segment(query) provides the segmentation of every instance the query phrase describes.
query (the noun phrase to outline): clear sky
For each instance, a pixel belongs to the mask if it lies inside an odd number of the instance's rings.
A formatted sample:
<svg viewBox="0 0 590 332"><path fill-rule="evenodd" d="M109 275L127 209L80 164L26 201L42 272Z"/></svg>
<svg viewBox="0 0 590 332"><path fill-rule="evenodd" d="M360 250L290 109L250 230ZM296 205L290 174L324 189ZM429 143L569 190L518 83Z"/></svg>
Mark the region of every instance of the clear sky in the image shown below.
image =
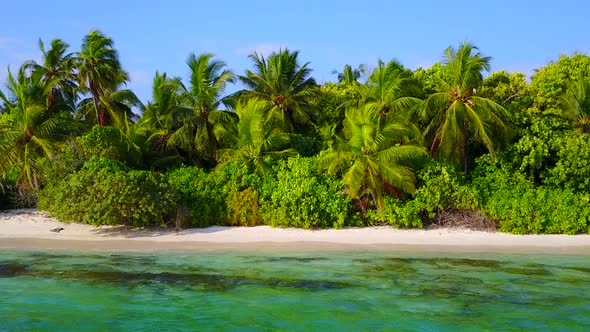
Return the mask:
<svg viewBox="0 0 590 332"><path fill-rule="evenodd" d="M492 70L521 71L530 76L534 69L558 58L559 53L590 52L590 32L588 28L590 5L588 0L434 1L319 0L231 1L216 0L200 1L149 1L128 0L70 1L5 0L0 5L0 80L4 83L8 65L15 70L24 60L41 58L36 42L40 37L47 44L54 38L61 38L72 46L71 51L77 51L85 34L95 28L114 39L123 67L132 75L130 86L144 102L150 98L152 78L156 70L185 78L189 74L185 61L189 53L213 53L239 75L251 65L247 55L255 50L266 54L281 47L300 50L300 60L310 62L314 77L320 82L336 80L331 70L341 70L344 65L374 64L379 57L385 61L395 58L408 68L427 67L440 60L444 48L467 40L478 46L483 54L492 56Z"/></svg>

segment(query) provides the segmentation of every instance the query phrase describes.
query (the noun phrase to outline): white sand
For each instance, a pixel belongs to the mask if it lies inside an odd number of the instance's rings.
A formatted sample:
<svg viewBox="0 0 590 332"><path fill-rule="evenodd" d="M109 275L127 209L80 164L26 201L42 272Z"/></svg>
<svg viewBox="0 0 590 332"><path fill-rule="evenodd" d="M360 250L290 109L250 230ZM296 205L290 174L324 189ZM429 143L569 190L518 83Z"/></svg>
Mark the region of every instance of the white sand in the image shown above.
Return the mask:
<svg viewBox="0 0 590 332"><path fill-rule="evenodd" d="M590 235L517 235L459 230L401 230L390 227L353 228L338 230L307 230L290 228L284 229L265 226L253 227L211 227L203 229L193 229L177 232L173 231L129 230L118 227L96 227L84 224L65 224L49 217L47 213L33 210L13 210L6 212L0 212L0 248L29 249L55 248L60 249L153 250L297 250L305 251L328 250L377 250L485 252L561 253L590 254ZM65 228L60 233L50 232L57 227Z"/></svg>

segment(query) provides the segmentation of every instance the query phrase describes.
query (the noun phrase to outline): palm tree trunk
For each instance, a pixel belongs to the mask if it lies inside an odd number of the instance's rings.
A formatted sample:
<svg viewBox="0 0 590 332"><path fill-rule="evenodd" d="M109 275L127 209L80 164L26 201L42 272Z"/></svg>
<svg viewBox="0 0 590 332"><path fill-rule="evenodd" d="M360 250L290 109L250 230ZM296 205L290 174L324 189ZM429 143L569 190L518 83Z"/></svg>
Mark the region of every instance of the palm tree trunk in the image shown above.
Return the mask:
<svg viewBox="0 0 590 332"><path fill-rule="evenodd" d="M467 154L467 135L466 124L464 120L462 131L463 131L463 135L462 158L464 170L464 173L467 173L468 169Z"/></svg>
<svg viewBox="0 0 590 332"><path fill-rule="evenodd" d="M100 102L99 95L97 90L92 83L91 85L90 83L90 90L95 108L96 117L96 121L98 125L103 126L105 125L105 120L100 107Z"/></svg>
<svg viewBox="0 0 590 332"><path fill-rule="evenodd" d="M54 88L53 88L49 94L47 100L46 106L48 110L52 110L52 106L56 100L57 99L58 89Z"/></svg>
<svg viewBox="0 0 590 332"><path fill-rule="evenodd" d="M374 192L371 189L370 194L374 203L378 212L379 211L381 210L381 207Z"/></svg>
<svg viewBox="0 0 590 332"><path fill-rule="evenodd" d="M213 161L217 162L217 156L218 144L213 131L213 125L209 122L208 118L206 119L205 120L205 125L209 142L208 151L208 158L212 158L214 160Z"/></svg>
<svg viewBox="0 0 590 332"><path fill-rule="evenodd" d="M433 156L436 150L437 144L438 144L439 136L440 135L436 134L431 145L429 152L430 156Z"/></svg>

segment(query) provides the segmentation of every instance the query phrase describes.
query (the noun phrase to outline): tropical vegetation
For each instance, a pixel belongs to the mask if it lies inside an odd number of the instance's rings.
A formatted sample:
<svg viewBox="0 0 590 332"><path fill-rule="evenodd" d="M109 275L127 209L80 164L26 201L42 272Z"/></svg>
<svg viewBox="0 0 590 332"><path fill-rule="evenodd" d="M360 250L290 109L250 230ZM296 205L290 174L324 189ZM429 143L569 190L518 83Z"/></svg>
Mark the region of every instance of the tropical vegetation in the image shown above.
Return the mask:
<svg viewBox="0 0 590 332"><path fill-rule="evenodd" d="M319 83L312 77L312 63L301 61L300 50L282 49L268 55L250 54L252 68L237 74L212 53L189 54L186 62L189 74L186 79L155 72L151 100L141 101L126 85L130 81L112 39L95 29L84 36L77 52L60 39L39 43L41 61L27 61L18 68L9 68L4 88L0 89L0 209L35 206L64 221L135 226L202 227L213 225L264 225L311 228L380 225L399 227L424 227L453 224L465 227L481 225L512 233L590 233L590 57L582 54L563 55L536 71L529 81L522 72L491 71L492 60L470 42L446 48L440 61L430 67L411 70L394 59L365 64L345 64L334 82ZM232 84L240 84L244 89L232 93Z"/></svg>

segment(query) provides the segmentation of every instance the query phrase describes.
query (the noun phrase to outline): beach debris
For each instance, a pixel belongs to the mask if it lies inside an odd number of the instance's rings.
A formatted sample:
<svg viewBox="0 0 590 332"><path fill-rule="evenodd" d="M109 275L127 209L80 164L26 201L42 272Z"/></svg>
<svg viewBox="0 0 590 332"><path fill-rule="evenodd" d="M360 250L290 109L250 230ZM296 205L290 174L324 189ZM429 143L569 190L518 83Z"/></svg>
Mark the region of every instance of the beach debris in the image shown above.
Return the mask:
<svg viewBox="0 0 590 332"><path fill-rule="evenodd" d="M437 213L431 224L426 227L428 229L464 229L473 231L496 232L498 225L495 221L489 218L484 214L478 211L468 210L461 210L443 209Z"/></svg>
<svg viewBox="0 0 590 332"><path fill-rule="evenodd" d="M58 233L60 232L65 229L62 227L59 227L52 229L49 231Z"/></svg>

